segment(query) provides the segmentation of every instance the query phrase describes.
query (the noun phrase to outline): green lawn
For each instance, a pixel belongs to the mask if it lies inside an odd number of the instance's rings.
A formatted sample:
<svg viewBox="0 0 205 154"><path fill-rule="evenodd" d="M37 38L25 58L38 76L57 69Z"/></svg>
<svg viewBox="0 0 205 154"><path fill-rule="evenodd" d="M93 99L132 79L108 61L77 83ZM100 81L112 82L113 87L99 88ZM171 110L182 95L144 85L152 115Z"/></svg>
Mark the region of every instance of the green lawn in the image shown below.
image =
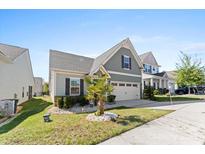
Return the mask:
<svg viewBox="0 0 205 154"><path fill-rule="evenodd" d="M199 100L205 100L205 95L174 95L176 96L172 96L172 100L175 101L184 101ZM155 95L155 100L161 102L163 102L170 101L170 96L162 95Z"/></svg>
<svg viewBox="0 0 205 154"><path fill-rule="evenodd" d="M85 120L87 113L82 114L60 115L52 115L51 117L53 121L49 123L44 123L42 117L44 113L46 113L51 104L50 99L40 98L36 98L24 104L23 108L19 115L12 121L8 124L0 128L0 144L96 144L114 136L152 120L160 117L171 112L172 111L161 110L133 108L125 108L121 107L116 109L109 110L112 112L119 114L120 118L115 122L89 122Z"/></svg>

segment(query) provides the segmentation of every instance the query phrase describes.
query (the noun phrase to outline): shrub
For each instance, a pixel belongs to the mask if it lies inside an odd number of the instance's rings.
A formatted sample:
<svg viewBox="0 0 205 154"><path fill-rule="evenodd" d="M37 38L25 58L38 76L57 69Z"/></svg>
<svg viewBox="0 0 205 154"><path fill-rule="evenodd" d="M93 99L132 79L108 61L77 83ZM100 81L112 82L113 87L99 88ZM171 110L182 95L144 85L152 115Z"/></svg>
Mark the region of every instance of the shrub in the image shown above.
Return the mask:
<svg viewBox="0 0 205 154"><path fill-rule="evenodd" d="M116 96L114 95L111 95L107 96L107 101L110 102L115 102L115 100Z"/></svg>
<svg viewBox="0 0 205 154"><path fill-rule="evenodd" d="M78 101L80 105L80 106L84 106L89 104L89 101L84 97L86 96L78 96Z"/></svg>
<svg viewBox="0 0 205 154"><path fill-rule="evenodd" d="M80 104L80 106L84 106L90 103L88 102L90 101L86 100L85 96L55 96L55 106L58 106L60 108L64 108L68 109L68 108L72 107L77 104Z"/></svg>
<svg viewBox="0 0 205 154"><path fill-rule="evenodd" d="M71 98L69 97L64 97L64 108L68 109L68 108L72 107L72 105Z"/></svg>
<svg viewBox="0 0 205 154"><path fill-rule="evenodd" d="M144 99L156 100L155 99L154 95L154 91L155 89L153 87L149 86L147 87L145 87L143 97L144 95Z"/></svg>
<svg viewBox="0 0 205 154"><path fill-rule="evenodd" d="M154 95L159 95L160 93L161 92L157 89L156 88L153 92Z"/></svg>
<svg viewBox="0 0 205 154"><path fill-rule="evenodd" d="M55 96L54 99L54 106L58 106L58 100L62 98L62 96Z"/></svg>
<svg viewBox="0 0 205 154"><path fill-rule="evenodd" d="M64 106L64 101L62 96L61 98L57 98L57 104L59 108L63 108Z"/></svg>

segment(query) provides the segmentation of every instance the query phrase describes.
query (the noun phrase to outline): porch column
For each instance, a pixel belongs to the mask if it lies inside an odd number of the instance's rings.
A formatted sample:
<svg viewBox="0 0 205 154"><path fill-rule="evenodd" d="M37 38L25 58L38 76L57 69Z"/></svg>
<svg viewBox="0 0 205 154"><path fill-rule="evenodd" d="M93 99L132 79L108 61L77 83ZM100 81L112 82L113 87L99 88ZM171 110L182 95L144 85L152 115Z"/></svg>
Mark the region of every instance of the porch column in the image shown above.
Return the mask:
<svg viewBox="0 0 205 154"><path fill-rule="evenodd" d="M162 88L162 79L159 79L159 88Z"/></svg>
<svg viewBox="0 0 205 154"><path fill-rule="evenodd" d="M150 86L153 86L153 78L151 78L150 81Z"/></svg>

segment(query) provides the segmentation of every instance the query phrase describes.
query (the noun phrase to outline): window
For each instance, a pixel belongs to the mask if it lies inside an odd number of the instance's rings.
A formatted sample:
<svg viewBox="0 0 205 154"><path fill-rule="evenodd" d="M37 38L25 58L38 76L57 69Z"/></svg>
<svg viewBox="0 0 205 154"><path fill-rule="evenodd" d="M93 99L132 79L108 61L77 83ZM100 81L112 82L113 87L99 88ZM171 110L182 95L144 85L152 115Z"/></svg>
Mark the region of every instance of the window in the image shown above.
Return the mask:
<svg viewBox="0 0 205 154"><path fill-rule="evenodd" d="M72 78L70 80L70 90L71 94L69 95L80 95L80 79L76 79Z"/></svg>
<svg viewBox="0 0 205 154"><path fill-rule="evenodd" d="M144 64L144 72L149 73L153 72L152 71L152 66L147 64Z"/></svg>
<svg viewBox="0 0 205 154"><path fill-rule="evenodd" d="M119 86L125 86L125 84L121 83L119 83Z"/></svg>
<svg viewBox="0 0 205 154"><path fill-rule="evenodd" d="M112 86L117 86L117 83L111 83Z"/></svg>
<svg viewBox="0 0 205 154"><path fill-rule="evenodd" d="M133 87L138 87L138 85L137 84L133 84Z"/></svg>
<svg viewBox="0 0 205 154"><path fill-rule="evenodd" d="M131 58L129 56L123 55L122 56L122 68L127 69L131 69Z"/></svg>
<svg viewBox="0 0 205 154"><path fill-rule="evenodd" d="M131 84L126 84L127 87L131 87Z"/></svg>

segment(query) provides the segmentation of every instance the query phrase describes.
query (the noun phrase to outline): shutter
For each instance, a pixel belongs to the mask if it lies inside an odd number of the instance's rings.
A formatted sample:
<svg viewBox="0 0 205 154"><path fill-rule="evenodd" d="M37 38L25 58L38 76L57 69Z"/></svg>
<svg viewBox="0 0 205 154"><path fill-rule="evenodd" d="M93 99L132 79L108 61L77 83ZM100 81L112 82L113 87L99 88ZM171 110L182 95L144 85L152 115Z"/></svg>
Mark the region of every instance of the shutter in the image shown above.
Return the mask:
<svg viewBox="0 0 205 154"><path fill-rule="evenodd" d="M66 78L65 81L65 95L70 95L70 78Z"/></svg>
<svg viewBox="0 0 205 154"><path fill-rule="evenodd" d="M122 68L124 68L124 56L122 54L121 59Z"/></svg>
<svg viewBox="0 0 205 154"><path fill-rule="evenodd" d="M82 79L80 79L80 95L84 95L84 80Z"/></svg>
<svg viewBox="0 0 205 154"><path fill-rule="evenodd" d="M131 57L129 57L129 67L131 70Z"/></svg>

